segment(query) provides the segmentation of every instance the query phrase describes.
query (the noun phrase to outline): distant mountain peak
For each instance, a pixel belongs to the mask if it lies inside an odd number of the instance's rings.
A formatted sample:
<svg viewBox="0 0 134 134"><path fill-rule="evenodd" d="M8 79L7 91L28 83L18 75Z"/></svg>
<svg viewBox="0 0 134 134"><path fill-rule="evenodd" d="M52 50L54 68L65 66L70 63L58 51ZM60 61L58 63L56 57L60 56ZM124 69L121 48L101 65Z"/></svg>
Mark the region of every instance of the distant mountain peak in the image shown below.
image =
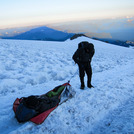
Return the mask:
<svg viewBox="0 0 134 134"><path fill-rule="evenodd" d="M52 41L64 41L68 39L74 35L73 33L68 33L56 30L45 26L41 26L41 27L34 28L28 31L12 37L6 37L3 39L12 39L27 40L37 40Z"/></svg>

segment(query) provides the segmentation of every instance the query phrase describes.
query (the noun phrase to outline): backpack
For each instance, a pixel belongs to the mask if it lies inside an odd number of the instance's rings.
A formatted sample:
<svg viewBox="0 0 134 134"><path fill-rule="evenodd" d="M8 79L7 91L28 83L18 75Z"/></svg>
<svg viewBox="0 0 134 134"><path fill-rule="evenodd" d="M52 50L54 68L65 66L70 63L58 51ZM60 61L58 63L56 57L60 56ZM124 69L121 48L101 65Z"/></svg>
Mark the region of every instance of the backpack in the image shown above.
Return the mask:
<svg viewBox="0 0 134 134"><path fill-rule="evenodd" d="M92 58L95 52L94 45L93 44L86 41L82 41L84 42L80 42L78 45L78 49L80 50L80 60L85 62L90 61L91 61Z"/></svg>
<svg viewBox="0 0 134 134"><path fill-rule="evenodd" d="M81 41L78 45L78 49L82 48L87 49L91 52L96 51L94 49L94 45L93 44L86 41L82 42Z"/></svg>

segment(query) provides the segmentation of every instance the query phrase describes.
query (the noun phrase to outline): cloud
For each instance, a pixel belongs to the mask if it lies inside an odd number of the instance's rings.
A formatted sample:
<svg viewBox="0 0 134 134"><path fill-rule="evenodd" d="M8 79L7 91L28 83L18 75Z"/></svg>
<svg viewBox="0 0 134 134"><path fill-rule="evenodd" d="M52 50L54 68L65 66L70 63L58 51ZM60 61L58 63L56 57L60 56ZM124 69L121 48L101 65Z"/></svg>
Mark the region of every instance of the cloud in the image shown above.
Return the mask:
<svg viewBox="0 0 134 134"><path fill-rule="evenodd" d="M132 23L134 20L134 19L128 19L127 21L128 23Z"/></svg>
<svg viewBox="0 0 134 134"><path fill-rule="evenodd" d="M15 31L12 33L17 34L22 33L18 31Z"/></svg>
<svg viewBox="0 0 134 134"><path fill-rule="evenodd" d="M111 34L108 32L106 32L102 31L103 27L102 29L102 24L94 22L86 21L82 21L80 22L74 22L61 24L57 25L59 24L53 25L51 25L47 26L50 27L54 29L56 29L62 31L66 31L70 33L82 33L89 37L105 38L112 38Z"/></svg>
<svg viewBox="0 0 134 134"><path fill-rule="evenodd" d="M133 18L133 16L126 16L127 19Z"/></svg>
<svg viewBox="0 0 134 134"><path fill-rule="evenodd" d="M104 32L100 33L93 33L89 32L89 33L84 34L90 37L105 38L112 38L111 34L109 33L102 33Z"/></svg>

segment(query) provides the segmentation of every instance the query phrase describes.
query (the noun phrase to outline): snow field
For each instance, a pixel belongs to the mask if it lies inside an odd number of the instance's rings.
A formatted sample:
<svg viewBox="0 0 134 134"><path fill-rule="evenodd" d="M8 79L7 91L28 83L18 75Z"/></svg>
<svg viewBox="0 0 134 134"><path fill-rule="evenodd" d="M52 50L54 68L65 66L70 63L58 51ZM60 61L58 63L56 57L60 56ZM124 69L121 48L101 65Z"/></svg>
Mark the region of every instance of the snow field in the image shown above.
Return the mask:
<svg viewBox="0 0 134 134"><path fill-rule="evenodd" d="M41 134L45 133L52 134L97 134L102 134L108 132L110 133L127 134L128 132L133 134L134 126L134 118L133 114L134 110L132 106L133 102L134 92L134 53L132 49L112 45L90 39L88 38L82 37L72 41L68 40L64 42L54 42L32 41L0 40L0 101L0 130L3 134L11 133L9 134L37 133ZM60 106L50 114L43 124L39 125L36 125L30 122L19 124L14 117L12 107L14 100L18 97L40 94L43 94L57 86L68 81L72 77L70 84L76 92L76 96ZM92 60L93 75L92 84L96 87L88 90L87 86L83 91L79 89L80 86L78 68L72 60L72 56L77 48L79 41L87 40L95 45L95 54ZM85 76L85 85L87 79Z"/></svg>

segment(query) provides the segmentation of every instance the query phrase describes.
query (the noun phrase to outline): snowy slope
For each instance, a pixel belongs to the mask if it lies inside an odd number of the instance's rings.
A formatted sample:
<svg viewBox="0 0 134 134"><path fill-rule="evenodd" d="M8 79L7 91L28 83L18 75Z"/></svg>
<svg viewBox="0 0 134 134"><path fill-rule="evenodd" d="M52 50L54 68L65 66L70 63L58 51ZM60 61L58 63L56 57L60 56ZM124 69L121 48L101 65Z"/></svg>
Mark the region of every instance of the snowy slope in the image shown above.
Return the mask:
<svg viewBox="0 0 134 134"><path fill-rule="evenodd" d="M110 133L119 134L127 134L129 133L134 134L134 61L134 50L130 48L126 48L112 45L101 42L84 37L82 37L72 41L68 40L64 42L54 42L32 41L0 40L0 133L3 134L45 134L112 134ZM73 74L74 76L71 80L72 87L76 92L76 96L60 106L50 114L43 124L39 125L36 125L31 122L22 123L18 123L14 116L12 108L14 100L18 97L22 97L32 95L38 95L43 94L57 86L66 82L72 77ZM93 75L92 84L96 87L91 89L85 88L85 90L79 90L80 86L78 72L78 67L74 63L72 59L73 54L77 48L77 44L84 40L89 41L95 45L96 52L92 61ZM85 81L86 83L86 76Z"/></svg>

